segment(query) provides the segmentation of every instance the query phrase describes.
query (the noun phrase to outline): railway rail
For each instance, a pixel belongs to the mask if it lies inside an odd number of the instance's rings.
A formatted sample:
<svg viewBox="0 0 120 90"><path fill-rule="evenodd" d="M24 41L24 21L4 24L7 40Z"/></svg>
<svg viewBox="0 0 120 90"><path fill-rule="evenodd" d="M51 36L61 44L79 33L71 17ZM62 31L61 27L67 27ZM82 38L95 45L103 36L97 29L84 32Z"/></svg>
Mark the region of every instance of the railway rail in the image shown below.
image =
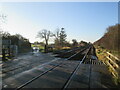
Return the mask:
<svg viewBox="0 0 120 90"><path fill-rule="evenodd" d="M70 54L64 58L60 58L46 63L41 64L38 66L34 67L31 69L24 72L20 74L19 73L16 75L3 80L4 81L3 85L3 89L6 88L13 88L16 90L20 90L26 88L60 88L64 90L64 89L69 88L82 88L89 88L87 89L94 88L108 88L113 86L114 88L114 85L111 81L105 65L98 60L97 57L95 59L95 52L93 45L89 45L89 46L82 48L77 48L63 52L63 56L65 53L65 55ZM77 58L79 60L76 60L76 56ZM109 81L106 81L106 77L107 79ZM11 72L13 71L9 71L7 72ZM82 57L80 56L81 54L82 56ZM94 59L93 57L94 55ZM16 70L18 70L17 68ZM6 71L5 73L7 73Z"/></svg>
<svg viewBox="0 0 120 90"><path fill-rule="evenodd" d="M4 68L2 68L2 72L0 74L5 74L5 73L8 73L22 68L24 68L30 65L32 66L34 66L34 63L29 63L28 64L27 63L25 65L23 64L23 65L20 65L9 70L4 70ZM71 50L67 52L64 53L68 53L69 52L70 54L71 52L75 52L77 50L78 52L75 53L66 59L67 60L77 55L79 53L87 48L83 48L83 49L77 48L77 49L73 49L72 51ZM78 50L79 50L79 51ZM59 60L59 59L58 59ZM9 66L10 67L10 66ZM6 68L6 67L5 67Z"/></svg>
<svg viewBox="0 0 120 90"><path fill-rule="evenodd" d="M80 64L83 63L91 47L90 46L88 50L82 59L81 62L80 60L78 64L68 79L65 83L63 87L61 88L64 90L66 87L67 89L67 87L69 84L71 80L79 68Z"/></svg>
<svg viewBox="0 0 120 90"><path fill-rule="evenodd" d="M2 72L0 74L8 73L9 72L14 71L18 69L24 68L28 66L29 66L33 67L34 65L34 63L28 63L30 64L24 63L27 65L21 65L18 67L16 67L12 69L4 71L2 69ZM59 60L59 58L55 60L54 59L49 62L47 62L47 64L53 61ZM45 62L44 64L46 64Z"/></svg>
<svg viewBox="0 0 120 90"><path fill-rule="evenodd" d="M89 45L83 47L79 47L66 51L59 54L58 57L65 58L67 58L73 55L75 54L73 53L79 53L79 51L85 49L89 47Z"/></svg>
<svg viewBox="0 0 120 90"><path fill-rule="evenodd" d="M68 79L63 86L63 88L66 88L69 83L71 79L74 75L78 69L78 68L82 62L83 62L86 57L86 56L88 53L91 47L87 48L85 48L74 54L68 58L64 60L68 60L73 57L79 53L83 52L83 51L87 50L86 54L85 55L82 59L81 61L80 59L77 65L73 71ZM16 90L22 89L23 88L29 84L33 82L37 79L49 72L50 72L55 69L59 67L63 64L65 63L61 62L60 63L53 67L48 70L47 70L33 78L29 80L23 84L17 87Z"/></svg>

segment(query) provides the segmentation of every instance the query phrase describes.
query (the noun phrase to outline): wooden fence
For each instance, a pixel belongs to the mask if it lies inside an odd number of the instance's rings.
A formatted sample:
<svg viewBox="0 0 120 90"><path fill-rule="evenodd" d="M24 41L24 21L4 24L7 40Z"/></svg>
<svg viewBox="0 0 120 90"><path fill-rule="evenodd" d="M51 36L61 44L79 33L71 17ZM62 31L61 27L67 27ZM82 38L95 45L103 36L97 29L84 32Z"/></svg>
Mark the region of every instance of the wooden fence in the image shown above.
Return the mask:
<svg viewBox="0 0 120 90"><path fill-rule="evenodd" d="M107 60L103 61L109 68L113 76L117 78L120 78L120 59L108 52L106 52L106 57L105 55L106 59Z"/></svg>

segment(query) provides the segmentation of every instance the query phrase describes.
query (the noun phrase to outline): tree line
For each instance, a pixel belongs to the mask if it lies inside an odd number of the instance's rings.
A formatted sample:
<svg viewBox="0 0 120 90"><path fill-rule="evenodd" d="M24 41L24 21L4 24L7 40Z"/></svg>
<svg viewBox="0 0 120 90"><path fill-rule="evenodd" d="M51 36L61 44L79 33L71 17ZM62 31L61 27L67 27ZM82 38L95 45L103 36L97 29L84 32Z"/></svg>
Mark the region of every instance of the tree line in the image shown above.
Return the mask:
<svg viewBox="0 0 120 90"><path fill-rule="evenodd" d="M105 48L111 50L119 51L120 49L120 37L119 39L120 34L119 30L120 26L120 24L115 24L117 25L109 26L106 30L106 31L102 37L93 44L103 47L101 48Z"/></svg>
<svg viewBox="0 0 120 90"><path fill-rule="evenodd" d="M49 30L45 29L40 30L37 35L38 38L43 39L44 39L45 43L44 44L45 48L45 52L49 52L48 51L49 44L48 43L50 38L53 37L54 39L54 44L53 44L55 49L58 50L62 49L64 47L68 47L72 48L77 47L81 44L82 46L82 44L85 45L88 43L84 41L82 41L78 43L76 39L72 39L72 44L67 41L67 35L65 29L66 28L61 28L59 29L58 27L54 33Z"/></svg>
<svg viewBox="0 0 120 90"><path fill-rule="evenodd" d="M59 29L56 30L55 33L51 32L50 30L44 29L40 30L37 35L38 38L44 39L45 43L45 52L48 52L48 44L50 37L54 37L55 39L54 40L55 48L57 49L61 49L59 48L64 47L67 42L66 39L67 35L64 29L65 28L61 28L61 30Z"/></svg>

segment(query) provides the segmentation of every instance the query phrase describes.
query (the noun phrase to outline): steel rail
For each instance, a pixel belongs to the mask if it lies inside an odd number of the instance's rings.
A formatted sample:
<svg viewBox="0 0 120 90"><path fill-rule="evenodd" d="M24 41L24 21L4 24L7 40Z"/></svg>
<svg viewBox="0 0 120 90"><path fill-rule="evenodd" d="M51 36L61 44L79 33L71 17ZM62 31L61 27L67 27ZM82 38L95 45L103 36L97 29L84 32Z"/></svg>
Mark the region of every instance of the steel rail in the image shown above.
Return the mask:
<svg viewBox="0 0 120 90"><path fill-rule="evenodd" d="M42 73L35 77L23 84L16 88L15 90L19 90L30 83L42 76L50 71L51 71L62 64L61 62L60 64L59 64L56 66L55 66L52 68Z"/></svg>
<svg viewBox="0 0 120 90"><path fill-rule="evenodd" d="M62 53L63 54L71 53L72 52L82 49L82 48L81 47L77 47L79 48L72 49L66 52ZM83 49L89 47L87 46L85 47Z"/></svg>
<svg viewBox="0 0 120 90"><path fill-rule="evenodd" d="M34 66L34 63L30 63L26 65L21 65L18 67L16 67L12 69L4 71L3 70L0 74L9 73L9 72L17 70L25 67L30 66L28 65ZM45 63L49 63L53 61L57 61L53 59L54 60L52 60L48 62ZM61 58L56 59L59 60ZM43 64L45 64L44 62Z"/></svg>
<svg viewBox="0 0 120 90"><path fill-rule="evenodd" d="M55 66L52 68L42 73L35 77L31 79L25 83L16 88L15 90L19 90L27 85L37 79L50 71L51 71L56 68L60 66L60 65L64 63L62 62L58 64L56 65L58 66ZM78 53L76 53L70 57L66 59L65 60L65 61L73 57L78 54ZM86 48L84 49L79 51L79 52L80 53L85 50L88 48Z"/></svg>
<svg viewBox="0 0 120 90"><path fill-rule="evenodd" d="M70 76L63 86L62 89L65 90L68 86L71 80L77 71L78 71L80 64L82 64L86 57L91 47L90 46L87 52L82 59L74 70L71 74Z"/></svg>
<svg viewBox="0 0 120 90"><path fill-rule="evenodd" d="M22 68L26 67L30 65L35 65L31 63L30 63L26 65L19 65L19 66L9 70L4 71L3 70L0 74L3 74L11 72ZM68 58L65 60L67 60L73 57L82 51L86 49L87 48L84 48L78 52L75 54L74 54ZM78 48L77 47L77 49L78 49ZM59 59L58 58L58 60L59 60Z"/></svg>

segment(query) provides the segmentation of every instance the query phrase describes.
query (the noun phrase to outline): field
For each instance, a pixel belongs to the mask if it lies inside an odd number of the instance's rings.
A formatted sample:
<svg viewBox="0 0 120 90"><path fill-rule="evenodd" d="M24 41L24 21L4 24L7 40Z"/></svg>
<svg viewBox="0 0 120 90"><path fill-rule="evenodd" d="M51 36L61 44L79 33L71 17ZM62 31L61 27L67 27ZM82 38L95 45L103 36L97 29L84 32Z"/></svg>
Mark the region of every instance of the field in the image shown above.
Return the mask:
<svg viewBox="0 0 120 90"><path fill-rule="evenodd" d="M39 47L39 49L44 49L44 46L31 44L31 47Z"/></svg>

